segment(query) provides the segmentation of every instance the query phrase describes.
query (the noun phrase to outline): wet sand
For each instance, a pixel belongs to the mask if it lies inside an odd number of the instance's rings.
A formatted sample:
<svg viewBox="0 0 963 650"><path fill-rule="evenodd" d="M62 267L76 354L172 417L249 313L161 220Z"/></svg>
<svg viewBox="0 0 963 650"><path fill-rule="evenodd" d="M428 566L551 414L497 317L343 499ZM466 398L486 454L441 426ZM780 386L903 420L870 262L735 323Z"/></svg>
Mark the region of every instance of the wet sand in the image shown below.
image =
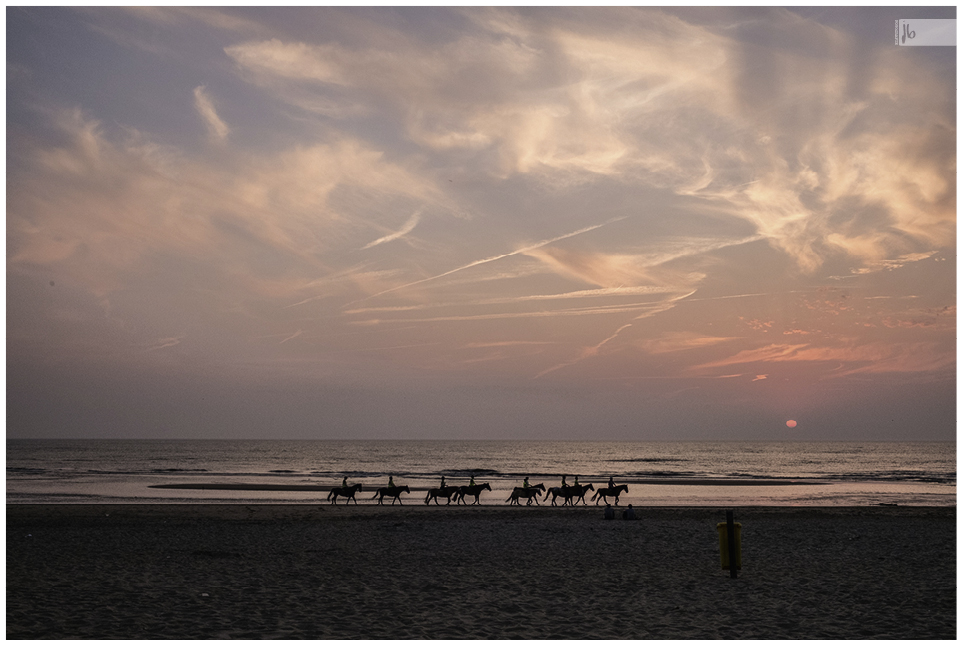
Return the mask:
<svg viewBox="0 0 963 650"><path fill-rule="evenodd" d="M340 485L316 485L228 482L207 482L203 483L172 483L147 486L153 489L166 490L201 490L218 491L222 490L239 491L308 491L328 493L332 488L341 487ZM780 486L825 485L825 482L806 480L774 479L726 479L720 478L698 479L685 478L687 479L642 479L626 482L629 486L647 485L706 486L716 485L723 486ZM409 486L412 493L425 492L430 488L423 486ZM599 482L600 487L605 484Z"/></svg>
<svg viewBox="0 0 963 650"><path fill-rule="evenodd" d="M638 521L604 521L599 507L423 506L295 505L7 505L7 639L952 639L956 637L956 508L902 507L826 508L736 507L736 520L742 524L742 570L734 580L720 566L716 524L726 519L720 508L638 508Z"/></svg>

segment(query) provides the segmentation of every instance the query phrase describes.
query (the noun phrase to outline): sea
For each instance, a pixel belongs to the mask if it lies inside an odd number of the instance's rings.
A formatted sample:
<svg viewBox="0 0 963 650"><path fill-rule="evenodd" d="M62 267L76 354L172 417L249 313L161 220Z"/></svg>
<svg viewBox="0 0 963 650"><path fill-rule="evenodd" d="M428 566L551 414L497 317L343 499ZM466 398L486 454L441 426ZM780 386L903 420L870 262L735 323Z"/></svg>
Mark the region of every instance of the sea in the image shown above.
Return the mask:
<svg viewBox="0 0 963 650"><path fill-rule="evenodd" d="M402 495L403 503L423 506L427 488L438 487L443 475L448 485L466 485L472 476L477 484L489 483L490 491L481 492L481 506L505 505L513 489L527 477L532 485L559 486L562 478L603 488L610 478L629 487L619 503L639 506L777 506L956 505L956 442L663 442L547 441L203 440L93 440L7 439L6 491L8 504L327 503L328 490L346 480L364 486L356 496L358 505L378 507L373 490L393 479L396 486L407 485L411 491Z"/></svg>

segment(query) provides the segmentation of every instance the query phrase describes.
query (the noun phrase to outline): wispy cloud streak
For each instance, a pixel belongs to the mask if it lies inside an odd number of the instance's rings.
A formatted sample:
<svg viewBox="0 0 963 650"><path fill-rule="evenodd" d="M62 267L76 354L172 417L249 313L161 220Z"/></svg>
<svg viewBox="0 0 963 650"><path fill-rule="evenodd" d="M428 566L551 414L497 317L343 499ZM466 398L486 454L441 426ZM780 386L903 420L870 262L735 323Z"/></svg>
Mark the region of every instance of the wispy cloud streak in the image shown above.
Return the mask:
<svg viewBox="0 0 963 650"><path fill-rule="evenodd" d="M354 321L354 324L375 325L385 322L396 323L402 322L411 323L449 322L528 318L541 318L563 316L591 316L643 311L639 318L671 308L674 300L664 300L626 304L578 307L550 310L519 312L504 312L484 314L464 315L452 315L420 318L374 319L363 321Z"/></svg>
<svg viewBox="0 0 963 650"><path fill-rule="evenodd" d="M596 225L585 227L569 233L541 241L535 244L522 247L511 252L477 260L470 263L430 277L411 282L379 292L354 302L360 302L390 293L436 280L480 265L486 264L513 256L527 253L552 243L580 235L592 231L621 220L626 217L617 217Z"/></svg>
<svg viewBox="0 0 963 650"><path fill-rule="evenodd" d="M294 333L280 341L279 345L301 336L304 331L299 329Z"/></svg>
<svg viewBox="0 0 963 650"><path fill-rule="evenodd" d="M622 296L632 296L674 293L676 289L664 286L639 286L637 287L622 287L610 289L598 289L574 291L557 294L538 294L518 296L506 296L458 302L445 302L404 305L369 307L363 307L345 310L345 314L402 312L455 307L462 308L490 305L562 300L577 300L597 298L610 298ZM633 303L635 307L641 303Z"/></svg>
<svg viewBox="0 0 963 650"><path fill-rule="evenodd" d="M569 361L557 364L537 374L534 378L537 379L564 368L572 366L584 360L597 355L602 347L614 339L624 330L632 326L632 323L621 326L611 335L594 346L584 348L580 354L575 358Z"/></svg>
<svg viewBox="0 0 963 650"><path fill-rule="evenodd" d="M195 108L203 119L206 125L211 139L219 141L224 141L227 137L230 131L229 127L219 116L212 101L208 96L204 86L198 86L193 91L195 102Z"/></svg>
<svg viewBox="0 0 963 650"><path fill-rule="evenodd" d="M420 211L413 214L403 226L401 229L371 242L362 247L362 250L366 250L382 244L390 242L401 238L410 233L418 224L421 218L421 213Z"/></svg>
<svg viewBox="0 0 963 650"><path fill-rule="evenodd" d="M182 335L177 337L170 337L161 339L147 349L150 351L154 351L180 345L186 337L186 335Z"/></svg>

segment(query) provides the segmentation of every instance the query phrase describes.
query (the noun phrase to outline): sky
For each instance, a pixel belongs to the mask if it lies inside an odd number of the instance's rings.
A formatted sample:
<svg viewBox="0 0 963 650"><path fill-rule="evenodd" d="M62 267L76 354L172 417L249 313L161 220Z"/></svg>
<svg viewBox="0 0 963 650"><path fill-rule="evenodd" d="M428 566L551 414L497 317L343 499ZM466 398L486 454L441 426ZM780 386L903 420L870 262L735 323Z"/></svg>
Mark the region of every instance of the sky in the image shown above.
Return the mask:
<svg viewBox="0 0 963 650"><path fill-rule="evenodd" d="M7 436L13 438L288 438L622 440L954 440L956 429L956 48L895 46L895 19L955 17L955 8L180 8L6 8L6 218Z"/></svg>

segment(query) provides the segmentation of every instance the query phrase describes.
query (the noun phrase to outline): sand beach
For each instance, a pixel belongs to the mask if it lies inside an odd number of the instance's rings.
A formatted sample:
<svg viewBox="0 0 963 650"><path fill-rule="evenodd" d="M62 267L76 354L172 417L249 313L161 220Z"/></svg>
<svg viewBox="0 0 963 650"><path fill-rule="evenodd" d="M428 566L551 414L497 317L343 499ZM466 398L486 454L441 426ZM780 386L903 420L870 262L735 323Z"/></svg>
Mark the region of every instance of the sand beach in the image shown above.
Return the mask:
<svg viewBox="0 0 963 650"><path fill-rule="evenodd" d="M726 518L722 508L640 508L638 521L605 521L598 507L242 505L7 505L7 639L952 639L956 637L956 511L952 507L735 508L735 518L742 526L742 569L734 580L720 566L716 524Z"/></svg>

